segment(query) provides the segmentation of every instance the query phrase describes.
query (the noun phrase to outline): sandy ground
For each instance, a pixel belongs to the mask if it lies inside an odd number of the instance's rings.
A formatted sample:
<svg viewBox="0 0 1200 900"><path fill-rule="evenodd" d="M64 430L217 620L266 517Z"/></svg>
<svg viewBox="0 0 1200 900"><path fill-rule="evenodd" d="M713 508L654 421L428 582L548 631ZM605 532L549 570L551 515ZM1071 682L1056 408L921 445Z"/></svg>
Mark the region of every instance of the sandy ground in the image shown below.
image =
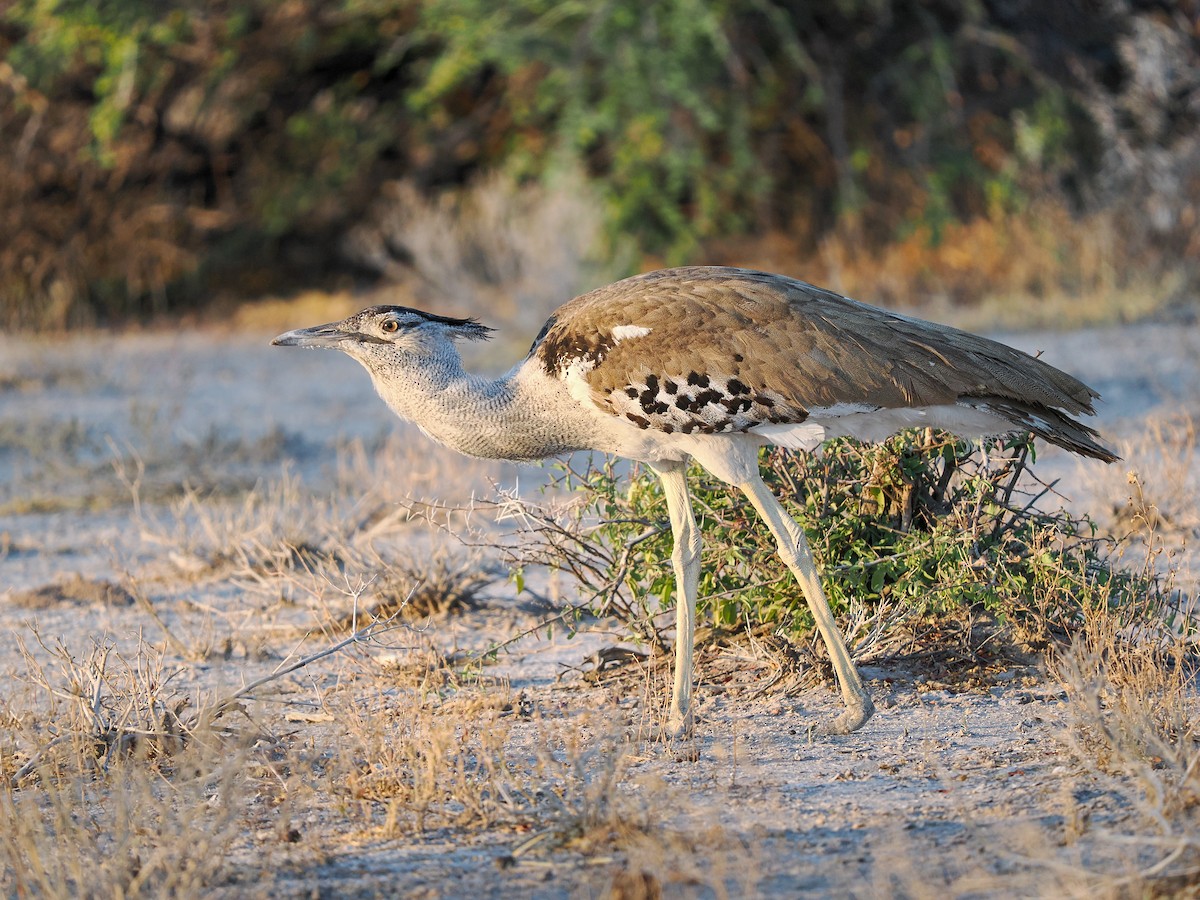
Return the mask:
<svg viewBox="0 0 1200 900"><path fill-rule="evenodd" d="M270 670L314 613L302 604L277 604L236 577L200 574L213 563L203 530L217 520L204 504L180 501L186 485L215 507L282 480L300 497L356 493L355 478L393 480L393 494L464 502L503 487L535 492L543 472L456 459L390 418L357 364L336 354L289 352L267 346L268 335L199 334L86 335L54 343L0 336L0 666L10 687L21 680L15 639L32 625L78 649L102 634L124 646L159 629L143 607L120 597L89 595L38 605L27 593L74 577L140 587L169 630L226 650L188 668L186 678L204 685L237 685ZM736 895L1012 895L1058 896L1091 855L1109 852L1096 835L1122 820L1120 792L1072 759L1064 745L1067 709L1061 689L1031 669L1011 672L979 691L955 693L930 685L908 668L880 663L863 672L881 711L854 736L810 739L808 726L835 711L835 699L820 689L791 697L723 689L704 678L719 666L701 660L698 734L692 750L637 746L628 764L636 779L653 779L661 831L689 845L663 844L659 881L669 895L711 894L713 884ZM561 848L509 860L522 838L503 829L465 832L446 827L403 838L349 840L334 811L317 808L296 819L322 853L264 852L251 836L236 846L223 895L593 896L612 886L613 861ZM1148 423L1200 419L1200 328L1149 323L1069 333L1001 336L1078 375L1104 395L1097 427L1130 458L1107 470L1046 449L1037 465L1074 506L1108 516L1127 497L1126 469L1162 470L1161 445L1144 441ZM530 637L510 648L484 671L530 697L545 715L569 721L587 711L580 733L600 735L595 716L617 727L638 721L638 686L624 682L594 688L571 674L591 653L615 640L602 624L575 639ZM432 623L420 636L448 652L479 651L534 624L542 611L501 579L487 591L484 607ZM1197 472L1176 467L1162 483L1169 494L1196 487ZM365 460L388 453L399 465L349 465L359 447ZM238 520L225 510L224 526L253 530L254 509ZM747 684L766 678L747 657ZM569 586L542 580L541 587L569 596ZM1081 810L1097 827L1077 829ZM281 502L285 514L307 507ZM429 551L414 537L413 553ZM639 896L627 886L613 895Z"/></svg>

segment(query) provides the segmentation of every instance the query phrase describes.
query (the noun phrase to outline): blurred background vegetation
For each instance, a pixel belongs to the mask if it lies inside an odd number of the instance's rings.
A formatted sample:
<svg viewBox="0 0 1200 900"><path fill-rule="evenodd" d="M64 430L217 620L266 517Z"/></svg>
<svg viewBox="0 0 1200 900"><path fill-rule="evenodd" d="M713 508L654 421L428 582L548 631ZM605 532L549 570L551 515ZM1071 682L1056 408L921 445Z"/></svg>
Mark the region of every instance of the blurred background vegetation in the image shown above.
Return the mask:
<svg viewBox="0 0 1200 900"><path fill-rule="evenodd" d="M312 288L340 292L394 284L437 293L482 312L517 315L631 270L684 262L748 264L794 274L872 300L904 305L1000 303L1024 311L1043 306L1056 321L1072 303L1127 316L1165 305L1193 306L1200 255L1200 2L1194 0L506 0L13 0L0 4L0 326L47 329L124 322Z"/></svg>

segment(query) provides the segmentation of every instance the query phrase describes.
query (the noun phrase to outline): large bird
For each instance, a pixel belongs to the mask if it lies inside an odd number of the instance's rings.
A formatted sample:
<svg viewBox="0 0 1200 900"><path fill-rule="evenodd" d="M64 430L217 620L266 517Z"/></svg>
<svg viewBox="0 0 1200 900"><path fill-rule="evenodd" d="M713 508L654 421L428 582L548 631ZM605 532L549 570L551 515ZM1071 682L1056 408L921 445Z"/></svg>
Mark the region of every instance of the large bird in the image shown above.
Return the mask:
<svg viewBox="0 0 1200 900"><path fill-rule="evenodd" d="M675 543L672 558L677 588L675 667L670 711L664 734L681 737L691 732L692 661L701 546L684 475L690 458L747 496L777 541L778 552L799 583L833 662L846 708L822 730L840 734L860 728L875 711L828 605L805 534L759 477L758 449L767 443L807 451L838 435L875 442L907 427L927 426L970 437L1025 431L1076 453L1108 462L1118 459L1076 415L1093 413L1094 390L1038 358L971 333L878 309L789 277L735 268L689 267L653 272L620 281L570 300L551 315L523 361L495 381L464 371L455 341L485 339L492 330L472 320L446 317L399 306L373 306L336 323L287 332L273 340L276 345L337 349L365 366L380 396L397 415L416 424L431 438L470 456L511 460L536 460L581 450L599 451L643 462L661 478Z"/></svg>

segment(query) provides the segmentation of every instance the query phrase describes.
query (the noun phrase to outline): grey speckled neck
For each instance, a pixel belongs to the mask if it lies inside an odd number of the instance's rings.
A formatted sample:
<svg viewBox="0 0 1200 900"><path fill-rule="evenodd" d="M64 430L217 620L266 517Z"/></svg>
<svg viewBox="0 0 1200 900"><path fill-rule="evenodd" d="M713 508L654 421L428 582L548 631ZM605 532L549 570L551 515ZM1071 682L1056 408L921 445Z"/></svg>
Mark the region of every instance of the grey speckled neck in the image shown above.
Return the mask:
<svg viewBox="0 0 1200 900"><path fill-rule="evenodd" d="M572 400L561 382L546 377L537 365L525 364L494 380L465 372L455 347L447 342L434 355L397 353L384 360L360 360L370 373L378 394L397 415L418 425L431 438L462 453L476 457L515 460L535 460L589 447L595 437L596 419Z"/></svg>

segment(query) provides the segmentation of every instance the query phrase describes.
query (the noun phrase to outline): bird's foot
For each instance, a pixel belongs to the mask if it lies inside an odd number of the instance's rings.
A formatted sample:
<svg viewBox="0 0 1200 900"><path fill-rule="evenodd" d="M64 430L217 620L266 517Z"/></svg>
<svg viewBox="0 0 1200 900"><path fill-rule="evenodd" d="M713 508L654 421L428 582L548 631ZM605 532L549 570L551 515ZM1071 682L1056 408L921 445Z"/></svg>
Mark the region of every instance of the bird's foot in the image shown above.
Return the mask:
<svg viewBox="0 0 1200 900"><path fill-rule="evenodd" d="M639 729L636 734L631 735L631 740L662 744L663 752L674 758L676 762L694 762L699 759L700 753L697 743L694 739L694 719L690 714L682 718L673 716L664 724L653 725L646 729Z"/></svg>
<svg viewBox="0 0 1200 900"><path fill-rule="evenodd" d="M818 734L848 734L857 730L863 726L874 713L875 707L870 697L864 693L862 697L847 705L846 709L832 721L819 726L814 730Z"/></svg>
<svg viewBox="0 0 1200 900"><path fill-rule="evenodd" d="M694 717L689 713L683 716L671 715L666 724L656 724L639 734L645 741L663 743L688 740L694 735Z"/></svg>

